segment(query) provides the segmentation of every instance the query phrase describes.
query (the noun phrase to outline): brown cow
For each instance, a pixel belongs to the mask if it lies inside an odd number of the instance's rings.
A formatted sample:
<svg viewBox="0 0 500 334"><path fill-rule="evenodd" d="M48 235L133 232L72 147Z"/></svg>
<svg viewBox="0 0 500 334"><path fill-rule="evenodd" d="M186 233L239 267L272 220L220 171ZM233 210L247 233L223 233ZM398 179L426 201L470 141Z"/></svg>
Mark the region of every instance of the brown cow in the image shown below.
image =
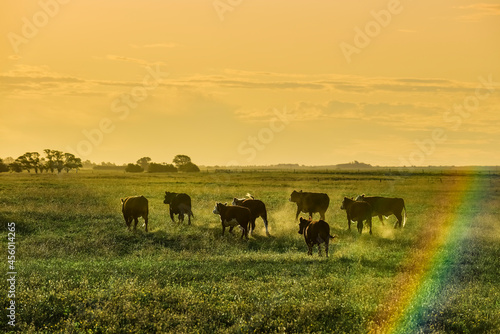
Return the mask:
<svg viewBox="0 0 500 334"><path fill-rule="evenodd" d="M225 228L229 226L231 232L234 226L239 226L242 230L241 239L244 235L248 241L248 226L251 220L251 214L250 209L240 206L228 206L226 202L225 204L220 203L216 203L213 213L220 215L222 227L222 234L224 236Z"/></svg>
<svg viewBox="0 0 500 334"><path fill-rule="evenodd" d="M327 194L321 193L302 192L302 190L298 192L294 190L291 194L289 201L297 203L296 220L301 212L309 213L309 217L312 217L313 213L318 212L320 215L320 219L325 220L325 213L328 208L330 199Z"/></svg>
<svg viewBox="0 0 500 334"><path fill-rule="evenodd" d="M396 215L397 221L394 226L394 228L400 228L405 226L406 221L407 217L405 205L403 198L373 197L362 195L357 196L356 201L363 201L367 202L371 205L372 209L372 216L378 216L383 225L383 220L382 216L388 217L392 214ZM403 218L402 213L404 209L405 213Z"/></svg>
<svg viewBox="0 0 500 334"><path fill-rule="evenodd" d="M347 215L348 225L348 229L350 230L351 221L357 221L357 228L359 233L362 234L363 225L363 221L367 220L366 221L370 229L370 234L372 234L372 208L369 203L362 201L357 201L345 197L340 208L341 209L346 211Z"/></svg>
<svg viewBox="0 0 500 334"><path fill-rule="evenodd" d="M312 249L315 244L319 245L318 246L318 252L321 257L321 249L320 244L324 242L325 244L325 249L326 257L328 257L329 241L337 236L331 236L329 224L323 220L315 221L310 220L312 219L305 219L301 217L299 225L299 234L304 234L305 241L308 247L308 255L312 255Z"/></svg>
<svg viewBox="0 0 500 334"><path fill-rule="evenodd" d="M135 222L134 227L135 232L138 222L138 218L142 217L144 220L145 231L148 232L148 200L143 196L129 196L121 199L122 207L122 212L129 231L131 227L132 219Z"/></svg>
<svg viewBox="0 0 500 334"><path fill-rule="evenodd" d="M195 218L194 217L191 207L191 200L190 196L184 193L165 192L164 204L169 204L170 219L174 222L174 214L178 214L179 223L183 223L185 213L188 217L188 225L192 224L191 223L191 217Z"/></svg>
<svg viewBox="0 0 500 334"><path fill-rule="evenodd" d="M232 206L241 206L249 208L252 214L251 221L251 233L252 235L255 228L255 222L258 217L260 217L263 219L266 230L266 234L269 238L270 235L268 231L268 227L267 212L265 204L260 200L255 200L252 195L247 194L248 198L243 198L239 199L237 198L233 198Z"/></svg>

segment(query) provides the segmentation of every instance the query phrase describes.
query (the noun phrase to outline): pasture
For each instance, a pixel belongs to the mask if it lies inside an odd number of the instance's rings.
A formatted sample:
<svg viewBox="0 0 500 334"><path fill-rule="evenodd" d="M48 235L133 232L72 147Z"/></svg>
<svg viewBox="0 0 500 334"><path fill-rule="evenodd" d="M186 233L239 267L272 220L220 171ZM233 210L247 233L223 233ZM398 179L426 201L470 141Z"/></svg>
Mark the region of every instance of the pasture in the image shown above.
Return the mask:
<svg viewBox="0 0 500 334"><path fill-rule="evenodd" d="M82 171L77 173L54 175L0 174L0 220L4 227L1 232L2 274L7 273L8 222L15 222L16 262L16 326L8 326L6 282L2 284L2 331L66 333L155 333L415 333L419 332L496 333L500 332L500 178L494 174L424 174L400 176L347 173L268 172L252 173L139 174ZM319 257L315 246L312 257L307 255L307 246L295 220L296 205L288 200L293 190L328 193L331 201L325 218L336 237L330 244L330 258ZM395 216L391 216L383 225L374 216L372 236L366 228L358 235L355 224L347 231L346 212L339 209L343 198L362 194L405 198L408 218L405 229L394 229ZM248 241L239 239L239 229L222 237L219 216L212 213L216 201L231 203L233 197L242 197L248 192L267 204L270 237L266 236L262 219L257 219L255 232ZM145 233L140 218L137 233L128 232L121 211L120 197L143 194L149 201L149 232ZM172 223L163 200L165 191L184 192L191 195L194 217L191 225Z"/></svg>

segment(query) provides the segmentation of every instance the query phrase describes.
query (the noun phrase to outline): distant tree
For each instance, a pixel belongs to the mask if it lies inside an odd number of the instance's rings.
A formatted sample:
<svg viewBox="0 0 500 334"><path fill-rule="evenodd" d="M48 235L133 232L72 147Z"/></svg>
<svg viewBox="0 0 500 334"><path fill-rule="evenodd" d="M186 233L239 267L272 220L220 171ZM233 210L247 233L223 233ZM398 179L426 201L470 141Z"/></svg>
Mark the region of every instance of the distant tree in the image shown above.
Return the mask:
<svg viewBox="0 0 500 334"><path fill-rule="evenodd" d="M173 163L177 169L178 167L179 171L182 167L183 166L189 163L191 163L191 159L189 156L183 155L176 155L173 160Z"/></svg>
<svg viewBox="0 0 500 334"><path fill-rule="evenodd" d="M44 151L46 155L45 162L44 166L47 171L51 171L53 174L56 169L59 174L64 168L64 153L61 151L48 149L44 149Z"/></svg>
<svg viewBox="0 0 500 334"><path fill-rule="evenodd" d="M191 162L189 162L179 167L179 171L186 172L200 172L200 170L198 166Z"/></svg>
<svg viewBox="0 0 500 334"><path fill-rule="evenodd" d="M140 165L136 164L129 163L125 169L126 172L135 173L139 173L144 171L144 170Z"/></svg>
<svg viewBox="0 0 500 334"><path fill-rule="evenodd" d="M9 167L12 172L14 172L18 173L22 172L23 168L21 164L16 160L15 161L9 164Z"/></svg>
<svg viewBox="0 0 500 334"><path fill-rule="evenodd" d="M4 172L8 172L9 170L9 166L5 163L4 163L2 159L0 159L0 173Z"/></svg>
<svg viewBox="0 0 500 334"><path fill-rule="evenodd" d="M92 168L96 166L96 164L87 159L88 160L83 161L82 163L82 167L85 168Z"/></svg>
<svg viewBox="0 0 500 334"><path fill-rule="evenodd" d="M82 167L82 165L81 158L76 158L73 154L69 153L64 153L64 162L63 166L64 170L66 170L67 174L71 169L76 169L77 173L78 171L78 169Z"/></svg>
<svg viewBox="0 0 500 334"><path fill-rule="evenodd" d="M145 170L147 169L149 164L152 159L149 157L144 157L137 160L137 164L139 165Z"/></svg>
<svg viewBox="0 0 500 334"><path fill-rule="evenodd" d="M177 168L173 165L172 164L168 164L162 163L164 164L153 163L149 163L148 170L149 173L173 173L177 172Z"/></svg>
<svg viewBox="0 0 500 334"><path fill-rule="evenodd" d="M20 165L22 169L26 170L30 173L33 168L37 174L39 170L41 170L41 164L40 154L37 152L28 152L23 155L19 157L14 162Z"/></svg>

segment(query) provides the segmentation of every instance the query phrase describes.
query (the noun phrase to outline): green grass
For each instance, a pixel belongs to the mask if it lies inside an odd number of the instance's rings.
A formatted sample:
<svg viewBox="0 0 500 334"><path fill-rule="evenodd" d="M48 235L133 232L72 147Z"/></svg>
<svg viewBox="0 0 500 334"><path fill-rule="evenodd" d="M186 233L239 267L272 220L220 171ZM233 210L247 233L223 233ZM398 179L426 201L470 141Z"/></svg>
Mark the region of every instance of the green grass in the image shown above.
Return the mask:
<svg viewBox="0 0 500 334"><path fill-rule="evenodd" d="M421 292L433 296L433 302L417 317L408 316L401 327L425 332L493 333L500 331L500 225L498 220L500 207L499 180L495 175L412 175L403 176L281 172L214 174L134 175L110 172L93 173L84 171L77 174L52 175L0 174L0 221L6 228L7 222L16 222L16 269L18 273L16 291L16 328L11 328L3 314L0 329L23 332L100 333L116 332L225 333L255 332L278 333L346 333L389 332L392 327L385 324L395 315L412 311L412 303L391 304L391 297L408 288L409 283L425 279L432 281L432 265L416 270L412 258L436 262L430 255L436 254L453 260L439 262L448 274L446 281ZM330 247L330 258L318 257L315 247L312 258L294 220L296 205L288 201L291 191L300 190L326 192L331 200L326 217L332 233L338 236ZM344 211L339 210L342 197L361 194L404 197L408 211L408 225L402 230L393 229L394 215L383 226L375 217L372 237L365 231L360 236L354 227L349 233ZM247 192L264 201L268 207L271 237L266 237L262 221L258 218L256 231L249 241L239 240L240 233L222 235L219 217L211 213L216 201L231 202L232 198L244 196ZM145 233L141 220L136 233L128 232L122 216L120 198L130 195L143 195L150 201L149 233ZM164 191L185 192L191 195L195 218L191 226L171 222L163 198ZM470 208L453 200L464 189L456 186L474 177L486 185L481 188L467 188L469 198L481 198ZM5 227L1 232L2 272L7 273L7 232ZM463 231L443 219L453 212L457 219L467 219ZM446 235L455 231L462 236L461 243L448 246ZM9 301L6 291L1 296L5 311Z"/></svg>

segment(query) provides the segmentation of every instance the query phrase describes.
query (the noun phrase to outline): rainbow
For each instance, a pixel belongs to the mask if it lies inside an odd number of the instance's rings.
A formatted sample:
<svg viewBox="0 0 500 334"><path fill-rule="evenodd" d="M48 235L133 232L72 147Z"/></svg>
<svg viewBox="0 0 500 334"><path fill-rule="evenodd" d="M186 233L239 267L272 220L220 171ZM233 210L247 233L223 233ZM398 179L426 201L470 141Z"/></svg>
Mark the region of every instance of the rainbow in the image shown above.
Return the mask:
<svg viewBox="0 0 500 334"><path fill-rule="evenodd" d="M487 178L474 175L459 177L461 178L448 186L450 196L446 198L434 199L443 203L443 207L451 208L450 212L443 212L438 216L432 218L433 224L427 224L429 228L422 232L413 251L400 272L395 278L393 287L377 310L370 327L369 333L410 333L421 332L428 320L428 315L436 311L435 306L442 296L440 293L448 282L454 277L454 265L460 258L460 248L474 214L473 210L467 212L463 209L473 207L482 200L482 195L487 186Z"/></svg>

